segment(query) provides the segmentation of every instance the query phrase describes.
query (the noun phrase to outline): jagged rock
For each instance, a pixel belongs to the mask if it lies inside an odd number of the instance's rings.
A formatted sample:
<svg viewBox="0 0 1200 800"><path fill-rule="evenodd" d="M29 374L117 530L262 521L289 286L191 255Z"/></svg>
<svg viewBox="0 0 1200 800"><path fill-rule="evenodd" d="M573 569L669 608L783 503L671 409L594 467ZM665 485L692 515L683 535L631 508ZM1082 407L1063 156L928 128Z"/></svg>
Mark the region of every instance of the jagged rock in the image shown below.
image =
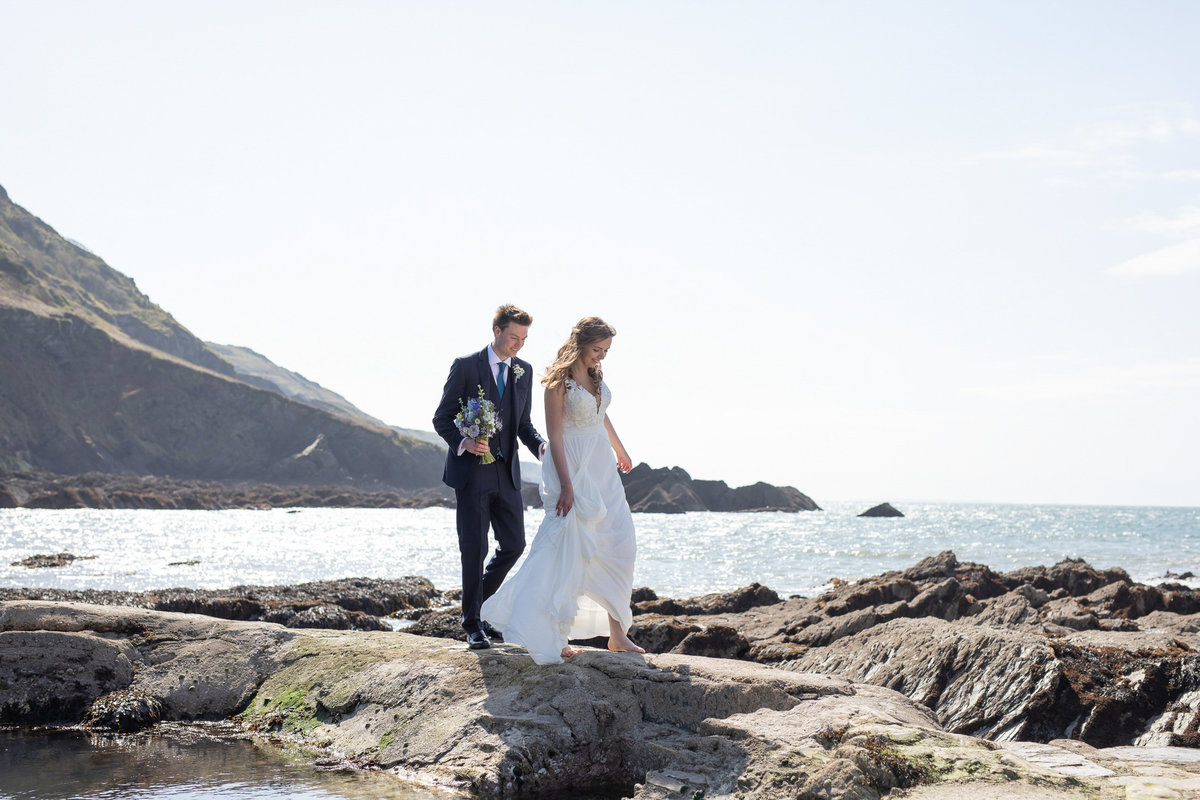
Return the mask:
<svg viewBox="0 0 1200 800"><path fill-rule="evenodd" d="M1035 608L1028 598L1021 593L1015 591L1001 597L982 603L983 610L969 619L971 623L980 626L989 626L1010 628L1034 623L1036 619Z"/></svg>
<svg viewBox="0 0 1200 800"><path fill-rule="evenodd" d="M631 604L634 615L647 614L699 615L708 614L737 613L761 606L773 605L781 602L778 594L772 590L757 583L728 592L713 593L681 601L668 598L659 598L651 592L652 598L638 600L636 595Z"/></svg>
<svg viewBox="0 0 1200 800"><path fill-rule="evenodd" d="M913 784L906 746L868 737L892 730L900 742L936 735L940 744L956 747L918 706L891 691L820 676L796 675L738 662L666 655L647 660L636 655L589 651L558 667L540 667L510 646L478 654L450 642L396 634L356 634L334 631L298 632L263 623L239 623L161 612L15 601L0 606L0 636L21 636L43 646L47 693L68 689L73 673L51 667L63 643L55 628L69 627L93 645L101 643L139 664L110 680L116 688L94 686L94 720L133 697L139 709L160 707L164 719L239 714L244 725L262 731L278 730L385 767L395 767L490 797L541 795L599 785L625 785L641 800L658 800L673 779L715 798L736 789L748 798L769 798L781 773L804 786L812 771L839 776L831 785L858 787L876 799L887 787ZM814 738L824 729L841 730L840 749L831 752ZM197 675L222 676L240 690L215 693L212 681L200 685ZM0 682L0 705L11 707L12 683ZM207 696L206 704L180 704L179 693ZM782 744L795 762L779 758Z"/></svg>
<svg viewBox="0 0 1200 800"><path fill-rule="evenodd" d="M684 470L678 467L654 469L643 462L622 477L628 502L633 511L665 513L682 513L688 511L744 511L777 510L788 511L819 510L818 506L809 498L792 487L776 487L762 482L732 489L722 481L696 481Z"/></svg>
<svg viewBox="0 0 1200 800"><path fill-rule="evenodd" d="M859 514L858 517L904 517L904 514L895 508L889 502L884 502L869 509Z"/></svg>
<svg viewBox="0 0 1200 800"><path fill-rule="evenodd" d="M405 628L405 632L414 635L434 637L449 639L466 640L466 635L461 625L462 619L461 607L452 607L431 611L423 614L410 626Z"/></svg>
<svg viewBox="0 0 1200 800"><path fill-rule="evenodd" d="M810 648L803 656L784 665L788 669L829 673L893 688L933 709L946 729L986 738L1005 740L1022 738L1030 724L1029 708L1047 704L1056 689L1061 674L1050 668L1054 653L1041 635L973 626L964 628L939 619L899 619L880 624L851 637L843 637L824 647Z"/></svg>
<svg viewBox="0 0 1200 800"><path fill-rule="evenodd" d="M903 577L911 581L919 581L931 578L943 578L955 576L959 567L959 563L953 551L945 550L934 556L927 557L919 561L916 565L903 571Z"/></svg>
<svg viewBox="0 0 1200 800"><path fill-rule="evenodd" d="M790 669L822 672L894 688L932 708L946 729L999 741L1018 739L1040 741L1076 736L1097 747L1143 743L1194 746L1200 743L1196 728L1200 715L1191 701L1200 696L1200 654L1165 635L1136 634L1128 636L1099 632L1049 640L1035 632L975 626L965 628L935 619L895 620L822 648L813 648L783 666Z"/></svg>
<svg viewBox="0 0 1200 800"><path fill-rule="evenodd" d="M425 578L407 577L398 579L372 579L364 578L314 582L285 586L240 586L218 590L172 589L141 592L118 592L99 590L25 589L0 589L0 599L31 599L139 606L157 610L201 614L224 619L248 621L261 620L299 627L331 627L339 629L390 630L391 626L378 618L395 614L407 614L445 602L447 598Z"/></svg>
<svg viewBox="0 0 1200 800"><path fill-rule="evenodd" d="M284 735L310 748L328 748L366 766L378 766L487 797L572 796L604 786L634 800L824 798L876 800L899 788L915 800L959 798L1062 800L1123 795L1162 798L1200 787L1200 765L1194 751L1168 747L1095 749L1078 742L990 742L942 731L928 710L891 689L731 660L674 655L641 656L589 650L561 665L539 667L517 648L505 644L483 652L468 651L460 643L398 634L296 629L136 609L16 601L0 604L0 637L25 636L25 648L45 654L35 670L0 646L0 705L15 723L27 724L47 706L29 707L30 682L9 680L15 666L40 679L41 697L99 700L93 709L122 705L120 692L127 692L130 723L160 703L163 720L235 717L250 730ZM132 666L101 685L79 683L79 657L121 656ZM989 640L987 631L975 626L976 643L1002 648L1012 637ZM958 627L935 620L899 620L893 626L921 624L924 629ZM954 696L957 676L950 676L938 697ZM1177 710L1173 721L1156 720L1160 731L1191 713ZM959 655L981 661L987 653L972 655L964 642ZM55 718L78 722L82 709Z"/></svg>
<svg viewBox="0 0 1200 800"><path fill-rule="evenodd" d="M730 592L706 594L686 601L683 604L690 614L707 614L738 613L757 607L778 604L781 600L776 592L756 582Z"/></svg>
<svg viewBox="0 0 1200 800"><path fill-rule="evenodd" d="M83 720L83 726L92 729L120 732L134 732L150 726L159 720L162 715L162 703L155 697L149 696L143 691L122 689L102 696L92 703Z"/></svg>
<svg viewBox="0 0 1200 800"><path fill-rule="evenodd" d="M1098 570L1081 561L1063 561L1053 567L1028 568L1000 575L981 565L961 562L948 550L906 569L851 583L834 582L834 589L816 598L796 598L742 612L698 614L688 601L653 600L636 608L678 606L673 616L637 616L635 622L646 621L642 636L676 632L663 642L676 648L691 628L725 626L743 636L751 646L739 658L825 672L896 688L932 706L950 729L998 738L1024 737L1043 741L1073 735L1099 745L1123 745L1138 741L1159 744L1189 744L1195 740L1198 722L1193 703L1200 646L1200 613L1183 615L1164 610L1173 606L1190 610L1200 606L1200 592L1184 586L1147 587L1131 583L1122 569Z"/></svg>
<svg viewBox="0 0 1200 800"><path fill-rule="evenodd" d="M1164 607L1163 595L1156 587L1133 584L1128 581L1119 580L1102 587L1080 599L1080 603L1105 616L1126 619L1136 619Z"/></svg>
<svg viewBox="0 0 1200 800"><path fill-rule="evenodd" d="M653 486L640 498L636 502L631 504L631 511L647 513L684 513L690 511L704 511L708 510L703 503L687 486L680 484L675 484L667 486Z"/></svg>
<svg viewBox="0 0 1200 800"><path fill-rule="evenodd" d="M338 606L324 605L316 605L294 612L283 624L290 628L322 628L342 630L391 630L390 626L377 618L355 611L348 611Z"/></svg>
<svg viewBox="0 0 1200 800"><path fill-rule="evenodd" d="M679 601L669 598L655 599L632 603L632 610L635 615L655 614L660 615L685 615L689 613L687 607Z"/></svg>
<svg viewBox="0 0 1200 800"><path fill-rule="evenodd" d="M636 617L628 632L630 638L651 653L670 653L691 634L700 632L704 628L697 624L684 623L671 616L647 614Z"/></svg>
<svg viewBox="0 0 1200 800"><path fill-rule="evenodd" d="M1021 568L1005 574L1000 579L1011 588L1022 584L1029 584L1052 595L1056 591L1061 589L1071 596L1083 596L1116 581L1130 582L1128 574L1122 569L1096 570L1081 559L1066 559L1049 568L1042 566Z"/></svg>
<svg viewBox="0 0 1200 800"><path fill-rule="evenodd" d="M750 646L746 638L731 627L723 625L713 625L690 633L670 651L679 654L734 659L739 658L748 652Z"/></svg>

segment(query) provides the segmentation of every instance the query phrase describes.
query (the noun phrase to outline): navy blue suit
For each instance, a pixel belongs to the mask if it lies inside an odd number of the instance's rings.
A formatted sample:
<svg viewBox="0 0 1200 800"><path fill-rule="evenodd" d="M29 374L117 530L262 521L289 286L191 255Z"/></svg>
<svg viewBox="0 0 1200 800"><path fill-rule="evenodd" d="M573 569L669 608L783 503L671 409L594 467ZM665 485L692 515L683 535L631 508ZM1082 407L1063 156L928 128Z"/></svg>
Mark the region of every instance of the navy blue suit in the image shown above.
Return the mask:
<svg viewBox="0 0 1200 800"><path fill-rule="evenodd" d="M513 357L511 363L525 371L519 378L511 369L506 370L506 390L501 399L489 364L488 347L479 352L456 359L453 363L433 420L434 429L450 445L442 480L456 493L458 538L462 560L462 625L468 633L481 630L480 609L483 601L498 590L504 578L523 552L525 544L520 468L518 456L519 442L524 444L538 457L544 440L530 420L533 389L533 373L529 363ZM497 460L489 465L480 464L480 457L469 452L457 455L463 437L453 423L461 404L478 395L480 386L497 408L503 425L499 434L490 440L490 447ZM499 546L490 561L483 567L489 549L488 534L490 526Z"/></svg>

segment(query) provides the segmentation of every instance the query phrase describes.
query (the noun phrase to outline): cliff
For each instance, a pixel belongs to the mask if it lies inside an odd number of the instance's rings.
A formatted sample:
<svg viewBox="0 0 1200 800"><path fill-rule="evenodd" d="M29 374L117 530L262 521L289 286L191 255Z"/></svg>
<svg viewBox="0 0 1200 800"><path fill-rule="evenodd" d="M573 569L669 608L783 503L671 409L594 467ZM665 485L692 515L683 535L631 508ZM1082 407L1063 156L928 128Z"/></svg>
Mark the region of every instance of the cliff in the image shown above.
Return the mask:
<svg viewBox="0 0 1200 800"><path fill-rule="evenodd" d="M214 480L412 490L439 485L444 448L405 436L366 417L316 403L311 395L295 399L231 365L138 291L134 283L94 255L64 240L53 229L15 204L0 190L0 401L0 467L42 469L67 475L93 471Z"/></svg>
<svg viewBox="0 0 1200 800"><path fill-rule="evenodd" d="M249 348L231 345L222 345L209 342L205 345L229 363L238 379L248 384L269 390L314 407L328 411L374 427L387 427L384 422L362 411L341 395L310 380L298 373L279 366L266 357ZM397 429L402 436L430 441L420 436ZM436 444L442 444L441 439L434 434Z"/></svg>
<svg viewBox="0 0 1200 800"><path fill-rule="evenodd" d="M219 374L233 375L233 368L137 289L133 280L113 269L97 256L63 238L51 227L10 200L6 191L0 186L0 305L30 311L43 316L68 314L104 331L122 344L150 348Z"/></svg>

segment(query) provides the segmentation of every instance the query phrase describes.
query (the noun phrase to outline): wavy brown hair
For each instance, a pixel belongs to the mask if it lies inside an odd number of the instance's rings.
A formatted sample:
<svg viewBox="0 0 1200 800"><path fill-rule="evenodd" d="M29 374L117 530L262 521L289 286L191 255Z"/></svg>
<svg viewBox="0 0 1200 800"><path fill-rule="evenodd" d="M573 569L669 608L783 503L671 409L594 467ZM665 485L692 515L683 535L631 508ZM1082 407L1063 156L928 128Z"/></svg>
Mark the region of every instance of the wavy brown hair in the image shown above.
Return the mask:
<svg viewBox="0 0 1200 800"><path fill-rule="evenodd" d="M532 325L533 319L529 313L514 305L510 304L506 304L497 308L493 320L493 328L498 327L502 330L506 329L510 323L527 326Z"/></svg>
<svg viewBox="0 0 1200 800"><path fill-rule="evenodd" d="M541 383L548 389L562 385L585 347L596 342L613 337L616 333L615 329L598 317L593 316L581 319L573 328L566 342L559 349L554 361L548 368ZM599 394L602 377L602 368L598 365L588 370L593 384L591 388L594 393Z"/></svg>

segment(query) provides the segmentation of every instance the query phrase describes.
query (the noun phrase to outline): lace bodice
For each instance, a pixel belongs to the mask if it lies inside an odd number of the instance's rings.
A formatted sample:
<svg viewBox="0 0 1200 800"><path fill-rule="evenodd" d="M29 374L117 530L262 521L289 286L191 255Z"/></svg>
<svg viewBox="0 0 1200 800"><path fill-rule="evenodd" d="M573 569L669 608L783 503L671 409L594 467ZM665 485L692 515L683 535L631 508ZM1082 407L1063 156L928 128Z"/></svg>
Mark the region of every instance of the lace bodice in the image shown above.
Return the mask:
<svg viewBox="0 0 1200 800"><path fill-rule="evenodd" d="M602 382L599 405L595 396L568 376L565 380L565 388L563 429L584 429L603 424L604 416L612 397L607 384Z"/></svg>

